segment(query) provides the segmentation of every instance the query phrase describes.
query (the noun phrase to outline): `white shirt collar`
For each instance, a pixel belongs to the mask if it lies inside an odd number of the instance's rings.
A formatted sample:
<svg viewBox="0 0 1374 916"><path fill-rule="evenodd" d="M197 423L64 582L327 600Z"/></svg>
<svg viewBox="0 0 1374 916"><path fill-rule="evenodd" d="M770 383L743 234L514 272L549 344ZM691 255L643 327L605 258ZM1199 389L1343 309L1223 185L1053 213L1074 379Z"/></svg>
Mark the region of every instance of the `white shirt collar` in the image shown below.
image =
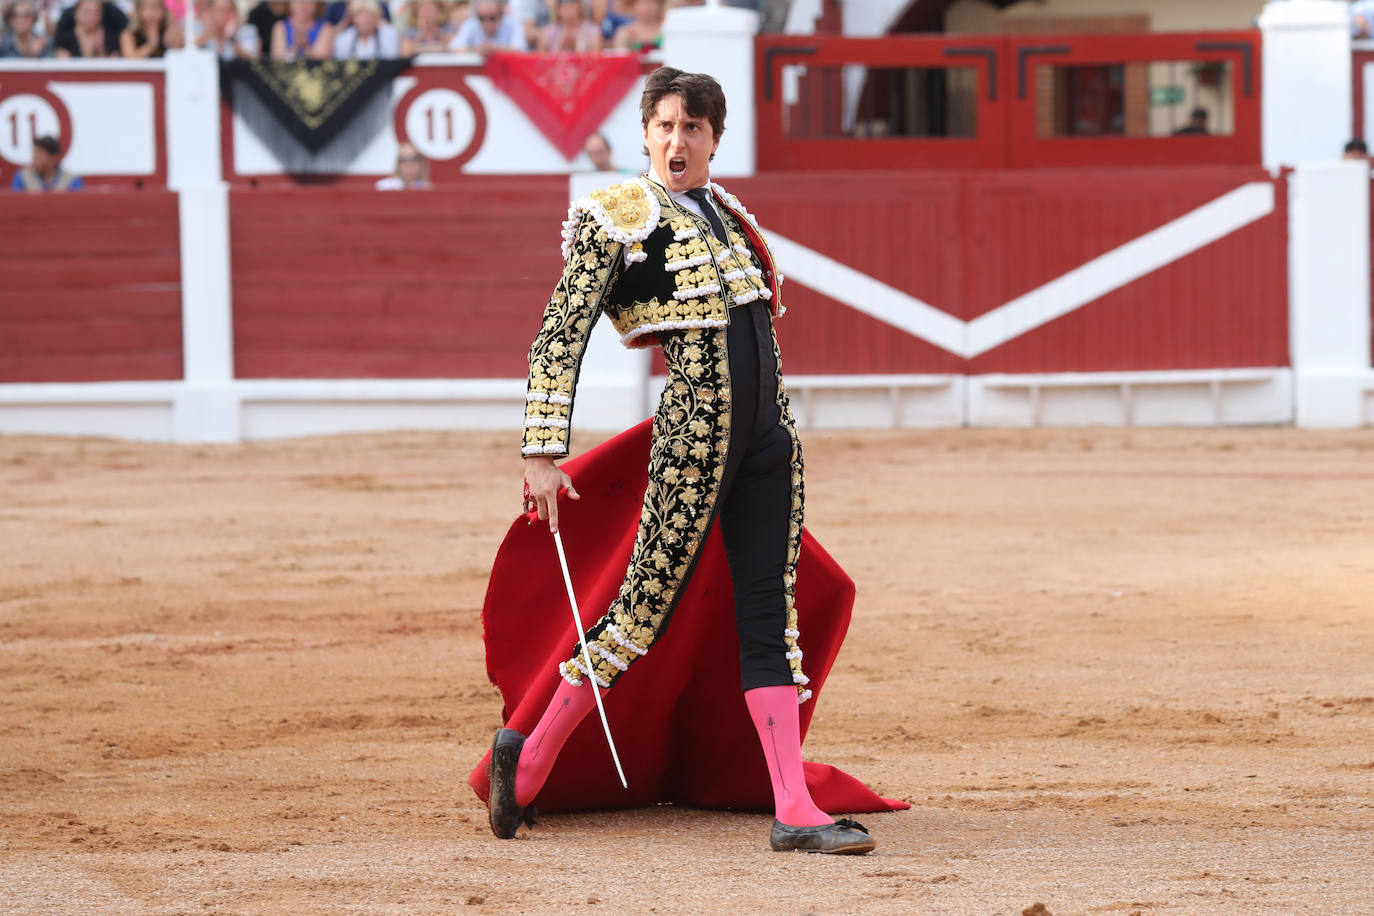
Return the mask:
<svg viewBox="0 0 1374 916"><path fill-rule="evenodd" d="M696 200L688 196L686 191L679 192L668 189L651 165L648 171L649 179L663 188L670 197L681 206L698 216L706 217ZM710 192L710 181L709 176L707 182L704 186Z"/></svg>

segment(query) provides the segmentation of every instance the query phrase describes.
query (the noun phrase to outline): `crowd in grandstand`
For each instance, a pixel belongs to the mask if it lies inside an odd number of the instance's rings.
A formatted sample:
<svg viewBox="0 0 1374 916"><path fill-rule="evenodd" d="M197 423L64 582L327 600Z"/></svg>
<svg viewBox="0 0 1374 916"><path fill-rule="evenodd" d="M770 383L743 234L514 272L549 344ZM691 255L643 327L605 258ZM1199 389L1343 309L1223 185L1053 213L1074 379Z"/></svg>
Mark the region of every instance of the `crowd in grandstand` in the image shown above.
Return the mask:
<svg viewBox="0 0 1374 916"><path fill-rule="evenodd" d="M429 52L537 51L591 53L607 50L642 52L660 47L663 16L673 6L700 4L701 0L334 0L258 0L254 3L231 0L3 0L3 29L0 33L0 57L32 58L161 57L167 49L191 46L215 51L222 59L316 60L394 58Z"/></svg>

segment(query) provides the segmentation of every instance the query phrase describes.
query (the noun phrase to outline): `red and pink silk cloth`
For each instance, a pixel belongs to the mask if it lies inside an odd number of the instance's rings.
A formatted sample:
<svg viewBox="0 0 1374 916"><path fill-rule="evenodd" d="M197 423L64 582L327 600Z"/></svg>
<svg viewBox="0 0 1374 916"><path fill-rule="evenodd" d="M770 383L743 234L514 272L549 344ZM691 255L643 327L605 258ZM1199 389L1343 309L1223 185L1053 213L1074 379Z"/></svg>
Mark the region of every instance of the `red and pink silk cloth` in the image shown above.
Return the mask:
<svg viewBox="0 0 1374 916"><path fill-rule="evenodd" d="M602 697L630 788L620 786L597 715L588 715L570 738L535 804L543 812L634 807L671 803L706 808L772 811L773 799L766 764L741 691L731 584L719 530L713 530L668 628L645 658L635 663ZM501 691L505 724L529 735L558 685L557 663L566 659L577 638L553 540L545 523L528 524L523 514L513 523L495 559L482 616L489 678ZM616 596L632 551L646 485L651 420L645 422L561 466L572 476L582 499L560 501L560 527L584 625L592 624ZM855 594L853 582L810 534L804 532L796 588L799 627L813 699L799 706L803 739L848 626ZM906 802L880 797L857 779L828 764L805 763L807 783L818 806L833 814L906 809ZM481 800L488 799L487 754L469 776L470 785Z"/></svg>
<svg viewBox="0 0 1374 916"><path fill-rule="evenodd" d="M491 54L484 63L483 72L499 90L512 99L567 160L573 159L581 149L586 137L596 130L636 82L644 68L639 56L565 53L502 53Z"/></svg>

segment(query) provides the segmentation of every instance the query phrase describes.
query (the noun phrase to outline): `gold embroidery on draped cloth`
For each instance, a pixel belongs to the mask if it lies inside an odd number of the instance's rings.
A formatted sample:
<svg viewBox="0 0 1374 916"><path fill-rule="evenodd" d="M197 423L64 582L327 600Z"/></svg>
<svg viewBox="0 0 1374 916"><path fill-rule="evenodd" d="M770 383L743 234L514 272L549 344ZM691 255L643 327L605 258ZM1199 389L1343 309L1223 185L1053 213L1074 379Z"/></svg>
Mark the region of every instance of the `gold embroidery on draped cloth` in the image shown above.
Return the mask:
<svg viewBox="0 0 1374 916"><path fill-rule="evenodd" d="M316 130L358 90L376 74L378 65L376 61L347 60L343 61L260 61L252 63L252 68L263 82L298 119L312 130Z"/></svg>

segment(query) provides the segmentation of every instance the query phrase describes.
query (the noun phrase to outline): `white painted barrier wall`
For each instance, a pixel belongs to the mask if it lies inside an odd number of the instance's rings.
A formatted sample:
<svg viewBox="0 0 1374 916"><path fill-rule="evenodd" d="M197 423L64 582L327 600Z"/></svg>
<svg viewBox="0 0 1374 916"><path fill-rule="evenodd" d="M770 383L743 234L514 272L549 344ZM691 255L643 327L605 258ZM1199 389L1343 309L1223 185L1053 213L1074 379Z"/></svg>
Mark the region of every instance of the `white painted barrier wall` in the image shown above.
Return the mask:
<svg viewBox="0 0 1374 916"><path fill-rule="evenodd" d="M1291 360L1295 376L1295 420L1299 426L1318 428L1352 427L1374 422L1374 373L1371 369L1370 236L1370 177L1368 164L1360 162L1302 164L1290 177L1290 230L1289 234L1290 290L1289 304Z"/></svg>

